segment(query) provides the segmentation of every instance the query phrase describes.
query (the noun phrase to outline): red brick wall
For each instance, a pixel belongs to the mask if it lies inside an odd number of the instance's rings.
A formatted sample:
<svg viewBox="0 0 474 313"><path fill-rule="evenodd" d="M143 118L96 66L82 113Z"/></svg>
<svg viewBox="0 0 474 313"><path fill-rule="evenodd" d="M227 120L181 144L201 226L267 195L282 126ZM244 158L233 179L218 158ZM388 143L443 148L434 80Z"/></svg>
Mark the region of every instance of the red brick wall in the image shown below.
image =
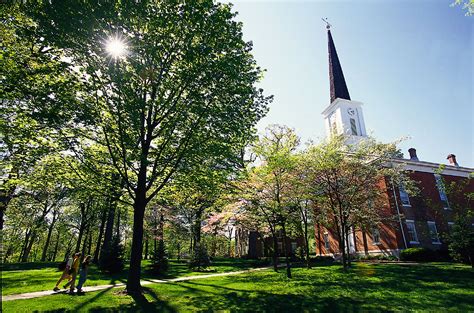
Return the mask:
<svg viewBox="0 0 474 313"><path fill-rule="evenodd" d="M397 203L400 212L400 216L408 247L425 247L433 249L447 249L442 239L448 230L448 222L454 221L454 214L459 206L468 206L466 194L474 191L474 181L470 182L463 192L458 193L457 197L447 197L452 209L445 210L437 188L435 177L432 173L418 172L409 173L410 178L416 182L420 190L419 194L415 196L410 196L410 207L404 207L400 199L398 187L394 185L396 200L390 180L380 181L379 187L384 191L384 199L380 209L382 215L388 219L379 225L380 237L380 244L373 244L371 231L366 232L368 252L390 252L391 250L404 249L405 245L400 227L400 223L397 212ZM332 230L327 229L322 226L315 225L315 241L317 254L329 254L338 253L339 247L336 233ZM419 244L409 244L408 233L405 222L407 220L414 220L419 242ZM435 221L441 244L433 244L430 238L427 221ZM364 253L363 233L359 230L355 231L355 247L357 252ZM442 175L448 185L451 181L458 185L466 178L456 176ZM330 249L325 249L323 235L326 231L329 235ZM474 219L469 222L474 223Z"/></svg>

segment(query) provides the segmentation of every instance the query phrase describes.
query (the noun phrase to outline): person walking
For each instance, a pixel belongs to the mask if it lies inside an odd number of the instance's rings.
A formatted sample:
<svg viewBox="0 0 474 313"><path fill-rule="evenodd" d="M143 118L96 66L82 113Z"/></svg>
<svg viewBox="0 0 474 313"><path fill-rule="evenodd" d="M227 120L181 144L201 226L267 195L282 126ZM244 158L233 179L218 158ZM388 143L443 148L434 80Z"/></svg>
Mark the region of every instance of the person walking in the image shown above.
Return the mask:
<svg viewBox="0 0 474 313"><path fill-rule="evenodd" d="M65 267L61 276L57 282L53 290L54 291L58 291L60 290L59 286L62 281L66 279L68 280L71 278L70 274L70 270L73 262L73 258L72 257L68 257L67 260Z"/></svg>
<svg viewBox="0 0 474 313"><path fill-rule="evenodd" d="M90 263L90 261L92 257L91 255L87 255L84 260L81 267L80 271L80 275L77 287L77 292L79 293L83 293L82 288L82 287L85 282L87 278L87 274L89 269Z"/></svg>
<svg viewBox="0 0 474 313"><path fill-rule="evenodd" d="M81 254L79 251L78 253L74 254L74 259L71 267L70 272L71 277L67 284L63 287L66 288L69 286L70 286L70 293L73 293L75 288L75 282L78 272L80 264Z"/></svg>

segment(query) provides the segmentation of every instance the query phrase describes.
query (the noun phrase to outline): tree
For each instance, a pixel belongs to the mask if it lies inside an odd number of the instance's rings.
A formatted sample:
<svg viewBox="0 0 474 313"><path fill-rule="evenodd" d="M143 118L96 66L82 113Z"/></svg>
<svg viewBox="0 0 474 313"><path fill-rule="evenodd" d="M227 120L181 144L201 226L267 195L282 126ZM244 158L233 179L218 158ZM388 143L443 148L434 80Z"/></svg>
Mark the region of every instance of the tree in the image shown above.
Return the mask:
<svg viewBox="0 0 474 313"><path fill-rule="evenodd" d="M450 253L454 260L461 262L465 262L469 264L474 268L474 233L472 225L468 222L467 216L457 216L452 227L450 231L449 238L449 244L448 244Z"/></svg>
<svg viewBox="0 0 474 313"><path fill-rule="evenodd" d="M156 274L163 274L167 272L168 268L168 256L163 238L158 241L158 245L152 256L152 262L151 267L152 271Z"/></svg>
<svg viewBox="0 0 474 313"><path fill-rule="evenodd" d="M247 193L244 197L249 203L248 209L253 211L255 215L261 215L265 220L273 238L273 262L276 270L278 255L278 231L282 230L283 250L285 256L287 277L291 279L291 267L288 253L287 240L287 231L289 222L297 211L291 200L292 182L293 184L292 176L296 163L295 151L299 144L299 139L293 130L287 127L278 125L271 125L266 130L266 134L260 138L254 146L253 151L261 164L255 167L250 171L247 189Z"/></svg>
<svg viewBox="0 0 474 313"><path fill-rule="evenodd" d="M0 174L3 179L0 189L0 229L3 229L3 216L10 202L17 193L22 177L29 172L42 157L55 150L59 150L62 143L58 140L58 134L54 130L62 127L62 123L67 119L67 109L75 104L75 83L74 76L66 69L68 64L61 59L61 52L48 46L39 32L37 25L34 20L24 14L17 3L10 5L2 5L0 9L0 40L2 44L0 51L0 108L2 112L0 116L0 157L1 161Z"/></svg>
<svg viewBox="0 0 474 313"><path fill-rule="evenodd" d="M474 268L474 232L471 223L469 222L474 215L474 211L472 207L472 203L474 199L474 193L469 191L469 187L474 176L473 172L467 178L457 181L451 180L446 178L442 175L439 176L440 179L438 188L442 188L447 197L446 201L454 217L454 225L451 227L448 225L448 231L446 237L450 254L454 260L471 264ZM433 203L431 207L438 209L438 212L444 213L445 209L445 204L440 206ZM442 165L435 171L438 174L442 174L446 166Z"/></svg>
<svg viewBox="0 0 474 313"><path fill-rule="evenodd" d="M269 99L253 86L262 74L250 53L252 44L242 41L241 24L234 21L230 6L206 1L189 3L159 2L145 2L140 5L84 2L86 3L64 2L44 2L28 9L38 24L48 46L59 47L72 60L70 69L81 73L81 90L77 96L81 102L80 111L71 122L66 137L70 139L71 148L78 154L88 153L83 147L93 141L106 147L116 171L122 179L133 205L133 233L127 291L132 294L140 291L140 266L143 244L143 219L146 206L164 187L182 164L197 164L212 155L226 160L253 133L255 124L262 117ZM118 37L127 46L128 56L121 58L105 57L107 51L103 44L106 37Z"/></svg>
<svg viewBox="0 0 474 313"><path fill-rule="evenodd" d="M210 266L210 259L207 250L205 246L199 243L195 245L191 258L189 262L189 267L193 269L197 269L199 271L205 269Z"/></svg>
<svg viewBox="0 0 474 313"><path fill-rule="evenodd" d="M385 210L383 194L379 184L387 179L394 178L398 181L404 178L401 167L389 167L391 158L401 156L395 144L380 144L371 139L367 139L353 145L346 145L344 136L335 136L320 144L311 146L306 150L305 163L307 167L305 184L311 188L311 199L318 208L318 219L323 220L324 224L335 231L339 244L344 270L350 265L349 234L356 227L367 224L375 226L384 219L390 220L392 216Z"/></svg>
<svg viewBox="0 0 474 313"><path fill-rule="evenodd" d="M470 0L454 0L454 2L450 5L453 6L462 6L462 9L467 11L466 12L465 15L468 16L472 16L474 13L474 1Z"/></svg>

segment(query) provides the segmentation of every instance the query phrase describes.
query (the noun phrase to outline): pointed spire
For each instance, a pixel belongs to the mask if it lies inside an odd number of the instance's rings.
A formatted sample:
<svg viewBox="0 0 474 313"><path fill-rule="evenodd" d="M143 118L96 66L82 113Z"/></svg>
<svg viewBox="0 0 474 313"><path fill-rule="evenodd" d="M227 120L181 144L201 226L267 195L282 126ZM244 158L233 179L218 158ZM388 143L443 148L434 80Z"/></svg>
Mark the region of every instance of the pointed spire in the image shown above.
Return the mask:
<svg viewBox="0 0 474 313"><path fill-rule="evenodd" d="M345 80L342 69L336 50L330 30L328 25L328 42L329 64L330 92L331 103L337 98L351 100Z"/></svg>

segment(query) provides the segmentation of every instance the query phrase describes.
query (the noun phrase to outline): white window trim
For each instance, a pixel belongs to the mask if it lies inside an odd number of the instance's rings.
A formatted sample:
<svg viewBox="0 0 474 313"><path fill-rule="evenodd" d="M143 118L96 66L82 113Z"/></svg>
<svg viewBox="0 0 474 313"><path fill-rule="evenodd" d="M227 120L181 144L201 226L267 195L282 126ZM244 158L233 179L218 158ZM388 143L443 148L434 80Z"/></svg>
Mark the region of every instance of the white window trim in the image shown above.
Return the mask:
<svg viewBox="0 0 474 313"><path fill-rule="evenodd" d="M443 181L442 180L442 176L439 174L434 174L435 178L436 185L438 192L440 200L441 201L444 203L444 202L441 198L441 193L443 193L446 199L446 202L447 206L443 206L444 210L452 210L450 207L448 196L447 196ZM442 190L440 189L441 187L442 189Z"/></svg>
<svg viewBox="0 0 474 313"><path fill-rule="evenodd" d="M433 221L427 221L427 224L430 225L434 225L435 230L436 234L438 240L437 241L433 241L432 239L432 244L436 244L437 245L441 244L440 237L439 239L439 234L437 230L436 223ZM429 226L428 227L429 229Z"/></svg>
<svg viewBox="0 0 474 313"><path fill-rule="evenodd" d="M405 224L409 223L413 223L414 226L413 231L414 229L415 236L418 240L416 241L409 241L410 244L420 244L419 240L416 229L416 225L414 220L407 220L409 219L405 220Z"/></svg>

